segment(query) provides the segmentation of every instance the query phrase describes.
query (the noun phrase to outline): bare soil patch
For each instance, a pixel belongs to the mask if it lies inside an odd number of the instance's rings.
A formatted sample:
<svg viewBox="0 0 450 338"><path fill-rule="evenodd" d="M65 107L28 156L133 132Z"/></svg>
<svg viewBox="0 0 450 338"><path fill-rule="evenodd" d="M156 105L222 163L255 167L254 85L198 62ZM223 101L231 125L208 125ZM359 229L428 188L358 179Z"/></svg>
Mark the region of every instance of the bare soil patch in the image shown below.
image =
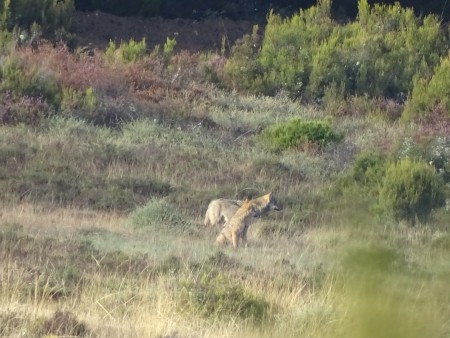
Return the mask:
<svg viewBox="0 0 450 338"><path fill-rule="evenodd" d="M251 32L253 26L256 22L241 20L234 21L227 18L211 18L200 20L178 18L174 19L165 19L158 17L152 18L120 17L96 11L94 12L76 12L74 29L79 45L102 49L106 48L110 40L120 43L122 41L127 41L132 38L139 41L145 37L149 50L158 44L163 46L166 41L167 37L176 39L177 43L175 50L187 50L193 52L213 50L220 50L223 38L226 39L227 48L244 35Z"/></svg>

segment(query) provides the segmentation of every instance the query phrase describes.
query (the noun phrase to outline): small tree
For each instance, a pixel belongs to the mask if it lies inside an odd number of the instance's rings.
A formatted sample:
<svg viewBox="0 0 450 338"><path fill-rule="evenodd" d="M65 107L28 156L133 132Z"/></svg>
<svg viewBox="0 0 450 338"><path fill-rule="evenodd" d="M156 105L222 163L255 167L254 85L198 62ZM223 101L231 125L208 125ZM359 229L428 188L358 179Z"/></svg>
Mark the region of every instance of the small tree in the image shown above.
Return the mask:
<svg viewBox="0 0 450 338"><path fill-rule="evenodd" d="M385 176L379 190L379 204L380 210L397 220L407 220L410 224L414 225L417 217L420 221L426 221L433 209L444 205L445 201L442 178L437 175L433 167L424 162L414 160L406 158L391 164L387 167Z"/></svg>
<svg viewBox="0 0 450 338"><path fill-rule="evenodd" d="M416 77L412 92L407 102L402 118L408 120L419 117L423 117L432 112L436 108L440 106L445 112L450 112L450 52L447 57L441 59L441 63L435 67L433 76L428 80L424 78Z"/></svg>

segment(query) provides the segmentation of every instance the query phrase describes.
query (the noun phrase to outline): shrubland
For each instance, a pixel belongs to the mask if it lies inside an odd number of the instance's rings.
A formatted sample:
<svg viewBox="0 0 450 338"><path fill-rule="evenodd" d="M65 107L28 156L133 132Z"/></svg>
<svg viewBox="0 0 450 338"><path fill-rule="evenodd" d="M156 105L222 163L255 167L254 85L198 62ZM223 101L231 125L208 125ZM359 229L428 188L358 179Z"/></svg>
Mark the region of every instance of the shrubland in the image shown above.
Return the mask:
<svg viewBox="0 0 450 338"><path fill-rule="evenodd" d="M256 26L229 54L214 51L195 54L172 52L175 41L168 39L165 46L146 52L145 40L124 42L89 54L61 43L17 44L12 27L2 33L0 80L0 323L0 336L35 337L72 336L93 337L442 337L450 335L448 282L450 275L449 191L450 147L446 83L448 34L435 17L416 18L410 9L380 5L371 7L361 0L358 20L340 25L329 16L330 3L324 0L286 20L271 12L262 39ZM256 219L249 232L249 247L235 249L213 245L219 228L204 228L202 218L210 199L220 197L240 199L258 196L273 190L284 210Z"/></svg>

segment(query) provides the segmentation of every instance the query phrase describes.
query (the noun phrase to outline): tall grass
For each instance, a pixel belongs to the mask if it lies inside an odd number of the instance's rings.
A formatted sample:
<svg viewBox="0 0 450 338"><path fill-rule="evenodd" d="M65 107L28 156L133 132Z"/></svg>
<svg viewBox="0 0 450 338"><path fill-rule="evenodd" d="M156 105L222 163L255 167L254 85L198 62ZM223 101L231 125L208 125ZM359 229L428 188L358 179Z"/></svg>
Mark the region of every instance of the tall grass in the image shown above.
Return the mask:
<svg viewBox="0 0 450 338"><path fill-rule="evenodd" d="M47 330L64 319L66 335L74 334L74 328L83 325L87 336L108 337L193 335L203 337L269 337L305 335L309 337L347 336L392 337L421 336L440 337L449 333L447 280L449 268L448 251L431 245L438 234L430 229L393 228L356 232L352 228L321 226L293 238L254 239L251 247L238 251L231 249L219 250L212 244L213 234L198 238L187 233L184 237L162 230L151 232L123 232L123 226L111 227L111 220L97 213L90 214L91 226L78 221L85 211L72 209L54 212L55 229L62 229L64 221L74 226L71 232L59 233L58 245L50 238L54 230L43 235L39 227L49 221L49 214L37 211L31 206L21 206L21 214L5 205L0 244L2 280L1 288L3 333L12 335L26 331L28 336L55 333ZM245 293L269 303L263 324L259 324L243 319L237 315L212 317L201 315L186 305L182 294L185 285L190 285L191 292L200 292L200 287L223 287L240 286ZM74 275L57 271L51 264L78 246L82 238L91 239L96 247L84 246L86 262L76 252L71 265L82 273L70 293L55 301L51 296L55 291L54 276L68 283ZM32 255L46 248L44 256L49 263L47 275L29 270L27 257L19 253L29 249ZM206 284L210 278L222 278L232 284ZM105 246L113 234L119 239ZM17 248L17 238L21 238L22 245ZM36 234L29 238L25 231ZM210 292L202 297L214 296ZM56 313L64 310L65 316Z"/></svg>

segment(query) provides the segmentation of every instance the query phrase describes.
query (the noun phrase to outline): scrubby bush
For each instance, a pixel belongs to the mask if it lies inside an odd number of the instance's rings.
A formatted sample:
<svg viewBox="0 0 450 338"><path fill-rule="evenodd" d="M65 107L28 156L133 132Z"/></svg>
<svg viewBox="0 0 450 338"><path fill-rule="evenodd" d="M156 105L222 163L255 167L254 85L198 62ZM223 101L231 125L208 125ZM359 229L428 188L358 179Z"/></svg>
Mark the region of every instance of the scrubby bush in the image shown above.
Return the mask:
<svg viewBox="0 0 450 338"><path fill-rule="evenodd" d="M164 199L153 199L143 206L133 211L129 216L129 225L136 228L148 228L167 229L178 230L182 232L188 229L191 225L189 221L188 221L179 213Z"/></svg>
<svg viewBox="0 0 450 338"><path fill-rule="evenodd" d="M374 152L367 153L362 153L356 158L352 168L352 177L354 181L358 184L366 187L370 189L376 187L382 180L384 175L385 169L385 158L382 154Z"/></svg>
<svg viewBox="0 0 450 338"><path fill-rule="evenodd" d="M240 47L244 53L234 53L229 61L227 74L232 79L227 83L237 83L241 88L268 94L273 94L280 90L285 90L293 97L300 97L312 100L322 97L326 88L334 85L344 89L344 97L351 95L367 95L371 97L385 96L390 98L401 99L412 87L414 76L426 74L439 62L439 58L449 50L449 38L442 32L439 19L435 16L428 16L423 19L416 18L412 9L404 9L397 4L393 5L377 4L371 7L366 0L359 0L359 11L356 21L344 24L339 24L332 20L330 12L331 0L320 0L316 5L297 13L289 19L284 20L274 13L270 13L265 31L261 49L252 53L251 49Z"/></svg>
<svg viewBox="0 0 450 338"><path fill-rule="evenodd" d="M186 311L200 316L206 318L214 320L225 318L251 320L255 322L261 322L267 313L269 307L269 303L263 299L254 296L245 291L241 286L228 280L222 274L210 272L203 272L196 281L185 280L181 282L181 293L179 301L179 305L182 311Z"/></svg>
<svg viewBox="0 0 450 338"><path fill-rule="evenodd" d="M81 109L86 111L90 113L94 112L98 105L98 99L92 87L86 88L84 92L81 92L69 87L62 90L62 97L61 108L62 112L68 114L72 114L73 111Z"/></svg>
<svg viewBox="0 0 450 338"><path fill-rule="evenodd" d="M380 152L374 151L364 151L356 156L351 166L341 174L334 180L331 191L333 199L339 199L339 207L348 204L352 220L358 219L355 217L356 211L354 209L356 205L366 213L360 217L367 217L367 211L373 211L378 199L380 185L383 180L386 169L386 156Z"/></svg>
<svg viewBox="0 0 450 338"><path fill-rule="evenodd" d="M75 8L73 0L56 1L52 0L42 0L38 1L30 0L19 0L11 1L3 1L2 12L1 25L11 31L15 25L26 31L30 31L30 40L38 38L34 33L37 31L30 28L34 25L38 25L45 36L53 38L63 38L71 30L72 26Z"/></svg>
<svg viewBox="0 0 450 338"><path fill-rule="evenodd" d="M402 118L407 120L424 117L437 110L442 110L447 117L450 115L450 54L446 57L442 58L440 63L434 69L434 73L430 79L423 77L417 76L414 81L412 92L407 102Z"/></svg>
<svg viewBox="0 0 450 338"><path fill-rule="evenodd" d="M442 176L445 182L450 182L450 137L438 137L430 143L427 150L427 156L430 162L434 167L439 175Z"/></svg>
<svg viewBox="0 0 450 338"><path fill-rule="evenodd" d="M112 60L118 58L123 61L129 63L135 62L140 59L146 54L147 45L144 37L139 43L132 38L128 42L122 41L118 49L114 41L110 40L109 44L105 51L105 55L107 59Z"/></svg>
<svg viewBox="0 0 450 338"><path fill-rule="evenodd" d="M145 39L144 37L140 42L137 42L133 39L131 39L127 42L122 42L120 46L120 48L122 55L123 60L127 62L134 62L144 56L146 52L147 46Z"/></svg>
<svg viewBox="0 0 450 338"><path fill-rule="evenodd" d="M397 220L405 220L414 225L417 217L420 221L426 221L434 208L442 207L445 202L445 197L443 181L436 173L433 167L424 162L419 161L408 158L404 158L387 166L385 176L379 189L379 198L378 205L381 211Z"/></svg>
<svg viewBox="0 0 450 338"><path fill-rule="evenodd" d="M163 47L163 54L165 59L168 60L169 60L173 52L177 42L175 38L172 39L168 37L167 36L166 41Z"/></svg>
<svg viewBox="0 0 450 338"><path fill-rule="evenodd" d="M262 133L264 139L269 145L277 149L284 149L312 143L321 147L333 141L340 141L344 135L334 130L328 122L323 120L303 120L296 118L291 120L283 122L267 127Z"/></svg>
<svg viewBox="0 0 450 338"><path fill-rule="evenodd" d="M239 42L232 47L231 53L232 57L227 60L224 66L224 80L226 84L234 89L256 92L262 91L268 93L272 90L268 88L264 88L263 81L263 70L258 55L259 50L258 48L260 39L258 35L258 26L255 25L251 34L244 35L240 42Z"/></svg>
<svg viewBox="0 0 450 338"><path fill-rule="evenodd" d="M61 91L55 78L51 75L40 71L36 68L32 68L30 69L24 65L12 55L6 58L2 63L0 67L0 92L8 92L17 97L26 97L38 99L41 98L54 108L59 108L61 101Z"/></svg>
<svg viewBox="0 0 450 338"><path fill-rule="evenodd" d="M319 0L317 6L313 6L305 10L301 10L289 20L284 20L278 15L271 13L269 16L260 53L260 61L263 69L266 87L286 90L294 97L300 97L308 83L311 71L312 61L317 53L317 48L328 38L332 31L335 24L331 19L330 11L331 9L331 0Z"/></svg>

